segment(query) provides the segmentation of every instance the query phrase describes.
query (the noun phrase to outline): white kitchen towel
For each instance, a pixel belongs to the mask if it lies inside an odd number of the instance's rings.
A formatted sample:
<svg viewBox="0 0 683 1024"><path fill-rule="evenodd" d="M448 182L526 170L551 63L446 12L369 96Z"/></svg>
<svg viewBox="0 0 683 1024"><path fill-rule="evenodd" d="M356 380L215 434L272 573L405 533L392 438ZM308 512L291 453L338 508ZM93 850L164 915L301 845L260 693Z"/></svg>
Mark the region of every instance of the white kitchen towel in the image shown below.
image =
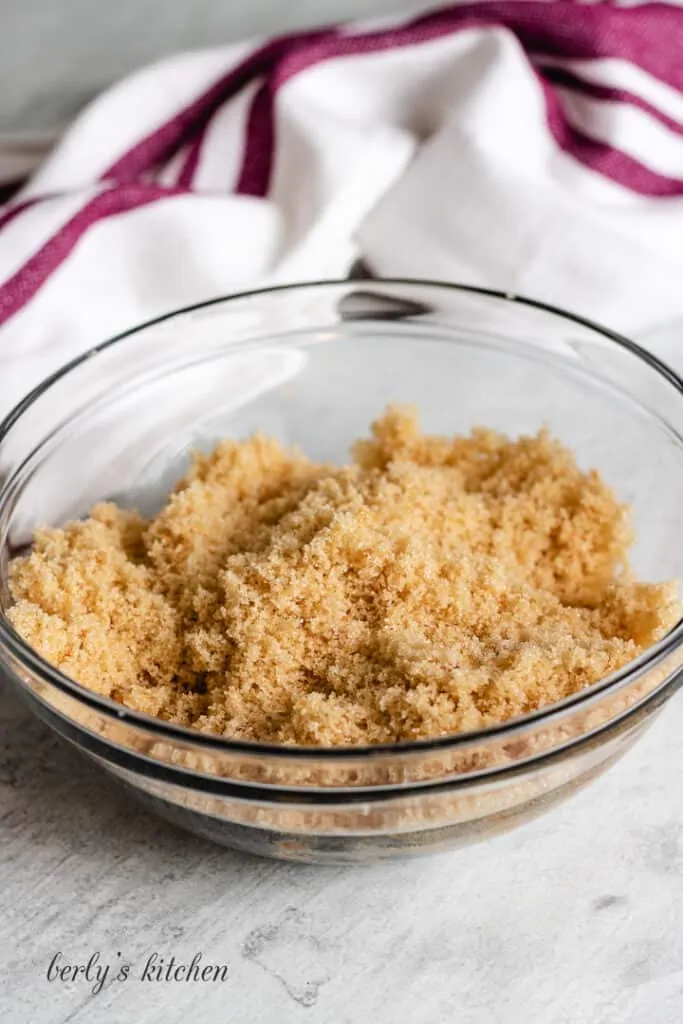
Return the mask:
<svg viewBox="0 0 683 1024"><path fill-rule="evenodd" d="M0 212L0 413L53 368L109 336L171 309L253 286L344 275L359 254L376 274L457 280L535 296L627 331L654 329L683 315L683 7L659 3L632 5L490 0L451 6L408 18L362 23L175 56L135 74L100 96L79 116L25 186Z"/></svg>

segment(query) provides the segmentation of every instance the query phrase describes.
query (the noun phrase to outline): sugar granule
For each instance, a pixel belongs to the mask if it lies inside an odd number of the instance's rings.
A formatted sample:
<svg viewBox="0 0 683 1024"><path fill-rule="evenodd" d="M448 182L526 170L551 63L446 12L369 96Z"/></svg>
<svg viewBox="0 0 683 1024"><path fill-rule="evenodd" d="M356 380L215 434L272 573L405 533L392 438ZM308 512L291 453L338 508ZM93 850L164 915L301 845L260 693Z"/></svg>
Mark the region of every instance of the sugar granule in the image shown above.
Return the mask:
<svg viewBox="0 0 683 1024"><path fill-rule="evenodd" d="M392 406L373 426L371 438L356 443L352 466L322 466L264 436L220 443L211 455L198 455L156 518L148 520L110 504L96 505L88 519L37 532L31 553L12 562L10 581L15 603L9 614L17 631L50 662L91 690L163 720L224 736L282 744L333 745L388 743L456 733L492 725L561 700L626 664L668 630L681 615L674 585L638 583L629 570L626 553L632 541L628 512L595 471L581 472L571 453L545 431L513 441L486 428L450 439L422 435L412 409Z"/></svg>

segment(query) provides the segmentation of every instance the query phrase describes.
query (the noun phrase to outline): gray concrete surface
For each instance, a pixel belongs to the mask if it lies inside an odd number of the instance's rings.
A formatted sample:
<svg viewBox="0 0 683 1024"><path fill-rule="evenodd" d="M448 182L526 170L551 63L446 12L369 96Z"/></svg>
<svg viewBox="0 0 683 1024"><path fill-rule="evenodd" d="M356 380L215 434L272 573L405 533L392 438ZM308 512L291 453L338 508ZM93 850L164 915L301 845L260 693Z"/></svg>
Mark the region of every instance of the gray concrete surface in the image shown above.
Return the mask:
<svg viewBox="0 0 683 1024"><path fill-rule="evenodd" d="M683 764L680 696L627 756L607 774L551 814L505 836L459 852L415 860L332 868L270 862L222 849L178 831L138 809L96 769L30 717L0 681L0 1021L9 1024L451 1024L681 1024L683 933L679 923L683 889L683 826L678 795ZM143 975L151 955L188 964L199 951L205 964L227 966L226 983L156 982ZM58 952L62 963L86 965L92 955L111 968L101 991L93 992L94 980L48 978L49 966ZM131 965L128 980L117 982L117 968L124 960Z"/></svg>
<svg viewBox="0 0 683 1024"><path fill-rule="evenodd" d="M118 0L112 4L97 0L0 0L0 133L41 132L58 128L103 87L139 66L180 49L213 46L240 39L360 17L373 16L432 6L415 0L249 0Z"/></svg>

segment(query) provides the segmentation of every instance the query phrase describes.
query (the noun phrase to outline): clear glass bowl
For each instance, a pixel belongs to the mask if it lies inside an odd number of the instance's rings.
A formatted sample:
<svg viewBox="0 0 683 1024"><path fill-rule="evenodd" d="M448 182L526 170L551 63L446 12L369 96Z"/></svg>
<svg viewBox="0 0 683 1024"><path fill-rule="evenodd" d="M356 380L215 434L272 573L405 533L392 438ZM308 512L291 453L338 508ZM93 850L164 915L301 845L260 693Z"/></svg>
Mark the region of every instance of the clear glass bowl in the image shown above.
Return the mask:
<svg viewBox="0 0 683 1024"><path fill-rule="evenodd" d="M626 750L681 681L683 624L625 669L560 704L482 732L384 747L320 749L259 745L200 734L134 713L85 689L49 665L14 632L4 614L9 604L7 561L30 543L36 524L57 524L82 515L99 499L114 499L152 513L187 465L190 451L261 429L299 446L316 459L341 460L389 400L417 403L426 430L453 434L481 423L517 435L545 424L576 452L582 466L596 466L633 508L637 537L634 566L645 580L683 578L680 509L683 505L683 385L674 373L629 341L568 314L517 297L467 288L413 281L346 281L275 289L222 299L174 313L96 347L49 379L22 402L0 427L0 660L39 717L115 776L154 811L220 843L261 854L298 860L344 862L458 846L512 827L544 810L593 778Z"/></svg>

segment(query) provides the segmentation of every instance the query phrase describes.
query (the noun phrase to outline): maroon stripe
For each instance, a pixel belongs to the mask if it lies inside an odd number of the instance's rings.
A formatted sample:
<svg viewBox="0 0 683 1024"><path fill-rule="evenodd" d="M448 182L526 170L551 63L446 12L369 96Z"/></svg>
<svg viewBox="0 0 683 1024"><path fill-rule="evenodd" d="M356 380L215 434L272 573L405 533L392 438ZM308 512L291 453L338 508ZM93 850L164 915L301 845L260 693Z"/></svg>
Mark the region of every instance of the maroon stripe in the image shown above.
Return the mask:
<svg viewBox="0 0 683 1024"><path fill-rule="evenodd" d="M97 221L135 209L157 200L185 193L179 188L165 188L155 185L141 185L137 184L108 189L98 195L88 203L53 235L21 268L0 287L0 326L24 306L72 251L86 231Z"/></svg>
<svg viewBox="0 0 683 1024"><path fill-rule="evenodd" d="M182 188L191 189L198 164L207 126L205 126L200 132L196 133L189 145L188 151L176 183Z"/></svg>
<svg viewBox="0 0 683 1024"><path fill-rule="evenodd" d="M646 112L670 130L678 134L683 134L683 122L677 121L661 111L653 105L632 92L583 79L567 69L554 66L543 67L541 61L539 65L544 78L554 84L575 92L595 99L621 103L638 108Z"/></svg>
<svg viewBox="0 0 683 1024"><path fill-rule="evenodd" d="M309 43L314 40L336 35L336 30L316 30L308 32L279 37L269 41L254 51L243 61L223 76L203 94L158 129L127 152L104 172L102 179L112 179L120 183L131 182L144 171L152 169L172 156L186 140L190 131L200 132L216 110L256 77L266 74L291 48Z"/></svg>
<svg viewBox="0 0 683 1024"><path fill-rule="evenodd" d="M271 94L271 82L267 79L257 91L252 99L246 125L244 153L241 168L234 190L239 194L262 197L267 194L270 180L275 149L275 127L273 98Z"/></svg>
<svg viewBox="0 0 683 1024"><path fill-rule="evenodd" d="M556 0L552 3L529 0L485 0L485 2L458 4L420 16L412 24L417 27L438 24L445 28L456 25L464 19L474 17L511 28L527 51L569 58L617 57L642 68L654 76L683 91L683 8L667 3L647 3L632 7L622 7L608 3L586 4L568 0Z"/></svg>
<svg viewBox="0 0 683 1024"><path fill-rule="evenodd" d="M618 57L634 63L677 88L683 89L683 9L658 2L627 9L606 4L586 5L567 0L556 0L552 4L530 0L488 0L482 3L459 4L422 15L405 26L356 36L340 36L336 30L321 30L280 37L267 42L219 80L199 98L126 153L108 169L102 177L126 183L171 157L185 141L190 130L200 131L216 109L257 76L276 76L269 90L272 98L282 82L305 68L326 59L356 53L366 53L428 40L474 23L509 27L527 50L575 58ZM264 113L264 98L257 93L252 103L254 113L251 136L255 144L245 155L239 186L256 194L263 194L264 170L250 171L259 162L253 151L256 145L274 136L273 115ZM271 161L261 157L263 165Z"/></svg>
<svg viewBox="0 0 683 1024"><path fill-rule="evenodd" d="M274 105L277 92L291 79L301 72L328 60L346 56L370 54L425 42L451 34L454 30L438 24L414 27L416 23L412 22L397 29L382 30L362 35L346 36L336 35L290 50L281 57L253 98L247 122L243 160L236 187L238 193L263 197L268 193L275 151L275 124ZM461 24L458 28L474 27L489 23L474 20Z"/></svg>
<svg viewBox="0 0 683 1024"><path fill-rule="evenodd" d="M683 46L683 10L677 9L674 19L668 17L672 10L657 3L636 8L594 7L558 0L552 4L528 0L504 2L488 1L483 3L465 4L430 13L400 27L352 36L336 35L293 47L283 54L253 99L247 125L243 162L237 185L238 192L259 196L267 195L275 152L275 128L274 101L278 90L296 74L326 60L353 55L369 54L434 40L462 30L480 27L504 27L514 32L530 52L538 48L545 54L556 52L573 57L626 56L635 63L634 40L646 40L655 20L659 28L677 29ZM603 142L592 139L569 124L561 107L539 76L546 98L549 127L558 145L586 166L641 194L648 195L681 195L681 180L660 175ZM629 25L634 31L633 38L627 30Z"/></svg>
<svg viewBox="0 0 683 1024"><path fill-rule="evenodd" d="M527 0L487 0L483 3L462 4L427 14L399 28L353 36L340 36L334 29L272 39L218 81L198 99L121 157L104 175L125 185L171 157L193 131L196 141L215 110L256 77L266 78L254 97L248 119L246 147L237 189L256 195L265 195L271 174L274 146L273 100L278 89L295 74L322 61L347 55L370 53L431 40L468 27L505 27L512 31L530 54L558 55L571 58L618 57L635 64L674 87L683 90L683 10L659 2L626 9L609 4L587 5L561 0L550 3ZM103 192L71 219L28 263L0 288L0 323L12 315L33 295L95 221L184 190L148 185L128 185ZM549 127L558 144L587 166L646 196L683 194L683 182L658 175L631 158L571 127L554 92L539 74L546 101ZM20 205L5 213L4 224L21 212L28 204ZM195 170L191 164L186 173L191 177Z"/></svg>
<svg viewBox="0 0 683 1024"><path fill-rule="evenodd" d="M537 77L543 90L546 104L548 126L554 139L561 149L570 154L579 162L590 169L607 177L628 189L647 196L683 196L683 180L658 174L628 155L598 140L592 138L570 124L565 115L559 99L552 89L537 71Z"/></svg>

